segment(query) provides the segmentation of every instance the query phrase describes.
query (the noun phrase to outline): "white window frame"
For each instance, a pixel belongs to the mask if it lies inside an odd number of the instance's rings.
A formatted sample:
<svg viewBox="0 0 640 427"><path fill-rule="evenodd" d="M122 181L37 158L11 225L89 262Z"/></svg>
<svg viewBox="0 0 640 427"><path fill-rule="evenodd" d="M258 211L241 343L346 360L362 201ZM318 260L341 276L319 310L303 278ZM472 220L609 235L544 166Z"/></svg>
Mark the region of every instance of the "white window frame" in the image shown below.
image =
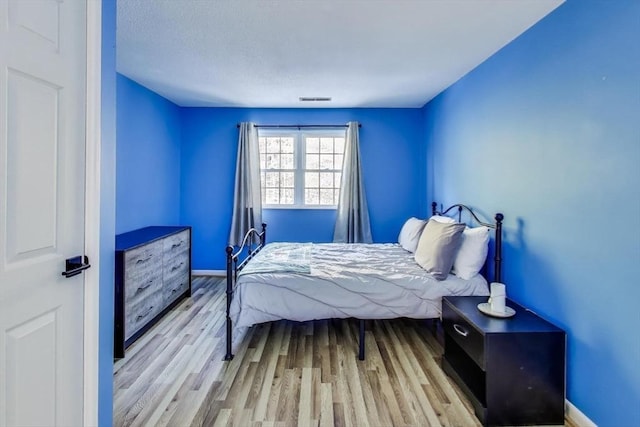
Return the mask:
<svg viewBox="0 0 640 427"><path fill-rule="evenodd" d="M263 209L291 209L302 210L306 209L327 210L333 210L337 209L337 204L333 205L317 205L305 203L305 192L304 181L306 169L305 159L306 155L306 145L304 142L306 137L344 137L346 143L346 129L338 127L330 129L270 129L266 128L258 129L258 137L293 137L294 141L294 203L289 205L283 204L267 204L263 202ZM336 169L331 169L331 171L336 171Z"/></svg>

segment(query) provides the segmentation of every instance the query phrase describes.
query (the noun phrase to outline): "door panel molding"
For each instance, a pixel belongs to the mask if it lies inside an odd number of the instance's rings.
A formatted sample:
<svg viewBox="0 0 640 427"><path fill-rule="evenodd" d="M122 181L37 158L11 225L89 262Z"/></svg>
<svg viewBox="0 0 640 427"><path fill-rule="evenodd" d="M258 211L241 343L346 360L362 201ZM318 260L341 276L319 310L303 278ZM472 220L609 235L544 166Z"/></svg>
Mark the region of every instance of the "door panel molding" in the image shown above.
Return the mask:
<svg viewBox="0 0 640 427"><path fill-rule="evenodd" d="M54 395L57 386L55 373L56 359L55 349L56 341L57 315L56 311L49 311L12 328L6 331L7 365L7 389L14 392L8 395L7 408L7 425L56 425L56 402L43 398L37 399L43 403L35 412L30 405L23 404L32 400L34 394L40 394L44 397ZM41 342L48 342L47 346L42 346Z"/></svg>
<svg viewBox="0 0 640 427"><path fill-rule="evenodd" d="M6 267L19 260L38 258L56 251L57 208L57 200L59 169L58 152L59 122L60 86L24 72L9 68L7 79L7 166L5 179L7 184L6 207L7 228ZM33 122L20 119L31 115L38 118L38 126L34 126ZM33 174L33 170L37 170L39 174ZM29 140L29 144L20 143Z"/></svg>

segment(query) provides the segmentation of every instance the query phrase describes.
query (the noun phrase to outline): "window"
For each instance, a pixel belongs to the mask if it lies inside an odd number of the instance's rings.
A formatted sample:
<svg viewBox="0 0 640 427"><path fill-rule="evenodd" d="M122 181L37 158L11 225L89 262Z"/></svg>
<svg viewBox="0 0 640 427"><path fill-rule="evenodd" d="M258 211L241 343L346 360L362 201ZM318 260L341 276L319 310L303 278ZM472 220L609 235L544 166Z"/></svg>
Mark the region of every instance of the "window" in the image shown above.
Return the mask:
<svg viewBox="0 0 640 427"><path fill-rule="evenodd" d="M262 198L264 207L269 208L335 208L338 204L346 132L342 129L316 131L276 130L259 129L259 136Z"/></svg>

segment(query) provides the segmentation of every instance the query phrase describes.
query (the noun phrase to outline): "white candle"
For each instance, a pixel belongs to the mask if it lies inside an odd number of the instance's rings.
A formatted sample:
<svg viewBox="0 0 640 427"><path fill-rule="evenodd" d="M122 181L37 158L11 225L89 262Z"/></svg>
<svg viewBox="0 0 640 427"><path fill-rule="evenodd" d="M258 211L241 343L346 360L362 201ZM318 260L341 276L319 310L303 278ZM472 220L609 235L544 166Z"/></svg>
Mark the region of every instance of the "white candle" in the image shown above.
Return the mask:
<svg viewBox="0 0 640 427"><path fill-rule="evenodd" d="M495 312L504 313L506 310L506 288L505 284L497 282L492 282L490 285L490 291L491 293L489 301L491 306L491 310Z"/></svg>

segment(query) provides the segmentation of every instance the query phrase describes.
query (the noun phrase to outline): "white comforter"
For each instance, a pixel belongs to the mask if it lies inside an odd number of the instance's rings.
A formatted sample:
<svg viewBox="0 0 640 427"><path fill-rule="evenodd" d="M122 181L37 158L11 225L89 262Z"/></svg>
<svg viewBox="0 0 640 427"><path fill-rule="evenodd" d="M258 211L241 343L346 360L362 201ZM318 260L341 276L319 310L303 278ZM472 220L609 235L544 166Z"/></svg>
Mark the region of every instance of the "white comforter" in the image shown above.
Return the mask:
<svg viewBox="0 0 640 427"><path fill-rule="evenodd" d="M450 274L445 281L437 281L416 264L412 254L396 244L330 244L270 243L240 272L231 306L231 317L236 327L248 326L259 323L283 319L299 321L318 319L354 317L364 319L380 319L404 317L417 318L439 318L441 313L441 297L448 295L488 295L487 282L480 274L470 280L464 280Z"/></svg>

